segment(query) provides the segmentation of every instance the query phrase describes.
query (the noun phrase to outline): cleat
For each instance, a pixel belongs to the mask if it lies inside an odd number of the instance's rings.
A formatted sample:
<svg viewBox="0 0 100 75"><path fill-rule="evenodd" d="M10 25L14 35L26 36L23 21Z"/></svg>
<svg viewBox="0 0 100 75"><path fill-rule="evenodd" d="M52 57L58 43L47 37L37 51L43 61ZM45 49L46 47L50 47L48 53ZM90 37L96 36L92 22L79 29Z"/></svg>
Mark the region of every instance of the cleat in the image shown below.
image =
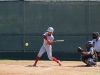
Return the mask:
<svg viewBox="0 0 100 75"><path fill-rule="evenodd" d="M36 64L32 65L35 67L36 67Z"/></svg>
<svg viewBox="0 0 100 75"><path fill-rule="evenodd" d="M94 67L97 67L97 65L94 65Z"/></svg>
<svg viewBox="0 0 100 75"><path fill-rule="evenodd" d="M86 65L86 67L97 67L97 65Z"/></svg>
<svg viewBox="0 0 100 75"><path fill-rule="evenodd" d="M86 67L92 67L92 65L88 65L87 63Z"/></svg>
<svg viewBox="0 0 100 75"><path fill-rule="evenodd" d="M97 63L96 65L93 66L96 67L97 67Z"/></svg>

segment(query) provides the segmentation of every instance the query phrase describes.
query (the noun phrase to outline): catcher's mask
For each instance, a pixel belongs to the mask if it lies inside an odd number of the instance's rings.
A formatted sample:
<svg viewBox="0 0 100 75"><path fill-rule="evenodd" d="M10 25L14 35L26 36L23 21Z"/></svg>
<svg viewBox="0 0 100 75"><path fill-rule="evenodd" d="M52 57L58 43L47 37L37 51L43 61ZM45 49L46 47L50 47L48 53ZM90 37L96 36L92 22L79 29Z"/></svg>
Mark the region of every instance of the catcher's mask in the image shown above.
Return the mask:
<svg viewBox="0 0 100 75"><path fill-rule="evenodd" d="M92 47L93 47L93 42L91 41L87 41L86 46L87 50L91 49L89 48Z"/></svg>
<svg viewBox="0 0 100 75"><path fill-rule="evenodd" d="M93 39L95 39L99 36L99 32L94 32L92 35Z"/></svg>

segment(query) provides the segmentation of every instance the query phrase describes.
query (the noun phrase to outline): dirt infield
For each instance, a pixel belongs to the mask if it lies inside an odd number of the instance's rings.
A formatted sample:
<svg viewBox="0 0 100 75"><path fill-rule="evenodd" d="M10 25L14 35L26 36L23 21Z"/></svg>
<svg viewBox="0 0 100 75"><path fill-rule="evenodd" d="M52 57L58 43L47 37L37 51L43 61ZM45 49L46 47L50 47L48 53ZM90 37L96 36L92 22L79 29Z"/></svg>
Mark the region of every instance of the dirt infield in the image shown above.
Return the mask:
<svg viewBox="0 0 100 75"><path fill-rule="evenodd" d="M53 61L39 61L37 67L33 67L32 65L34 61L24 61L26 60L22 61L21 60L19 61L0 61L0 75L100 75L100 68L99 64L97 67L85 67L85 64L83 62L75 61L62 61L63 66L58 66L58 64ZM100 62L97 63L100 64Z"/></svg>

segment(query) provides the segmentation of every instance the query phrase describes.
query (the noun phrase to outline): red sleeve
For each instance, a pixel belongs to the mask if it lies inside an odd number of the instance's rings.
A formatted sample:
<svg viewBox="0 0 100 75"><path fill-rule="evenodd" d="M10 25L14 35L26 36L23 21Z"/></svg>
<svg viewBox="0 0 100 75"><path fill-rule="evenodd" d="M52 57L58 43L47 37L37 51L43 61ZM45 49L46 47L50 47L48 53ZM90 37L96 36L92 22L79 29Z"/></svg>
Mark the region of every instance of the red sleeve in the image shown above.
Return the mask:
<svg viewBox="0 0 100 75"><path fill-rule="evenodd" d="M45 40L48 40L46 36L44 34L43 37Z"/></svg>
<svg viewBox="0 0 100 75"><path fill-rule="evenodd" d="M43 34L43 38L48 41L47 37L44 35ZM52 45L52 42L49 42L49 45Z"/></svg>

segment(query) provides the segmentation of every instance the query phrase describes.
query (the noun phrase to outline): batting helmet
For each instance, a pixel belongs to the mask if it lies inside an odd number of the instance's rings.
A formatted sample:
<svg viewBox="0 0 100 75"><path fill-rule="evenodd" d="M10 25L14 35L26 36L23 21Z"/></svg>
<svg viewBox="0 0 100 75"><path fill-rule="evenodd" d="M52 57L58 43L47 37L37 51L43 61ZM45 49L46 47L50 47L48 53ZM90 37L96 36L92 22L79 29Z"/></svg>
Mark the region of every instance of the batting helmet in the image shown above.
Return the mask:
<svg viewBox="0 0 100 75"><path fill-rule="evenodd" d="M48 32L52 32L53 34L54 30L52 27L51 28L50 26L47 30Z"/></svg>

